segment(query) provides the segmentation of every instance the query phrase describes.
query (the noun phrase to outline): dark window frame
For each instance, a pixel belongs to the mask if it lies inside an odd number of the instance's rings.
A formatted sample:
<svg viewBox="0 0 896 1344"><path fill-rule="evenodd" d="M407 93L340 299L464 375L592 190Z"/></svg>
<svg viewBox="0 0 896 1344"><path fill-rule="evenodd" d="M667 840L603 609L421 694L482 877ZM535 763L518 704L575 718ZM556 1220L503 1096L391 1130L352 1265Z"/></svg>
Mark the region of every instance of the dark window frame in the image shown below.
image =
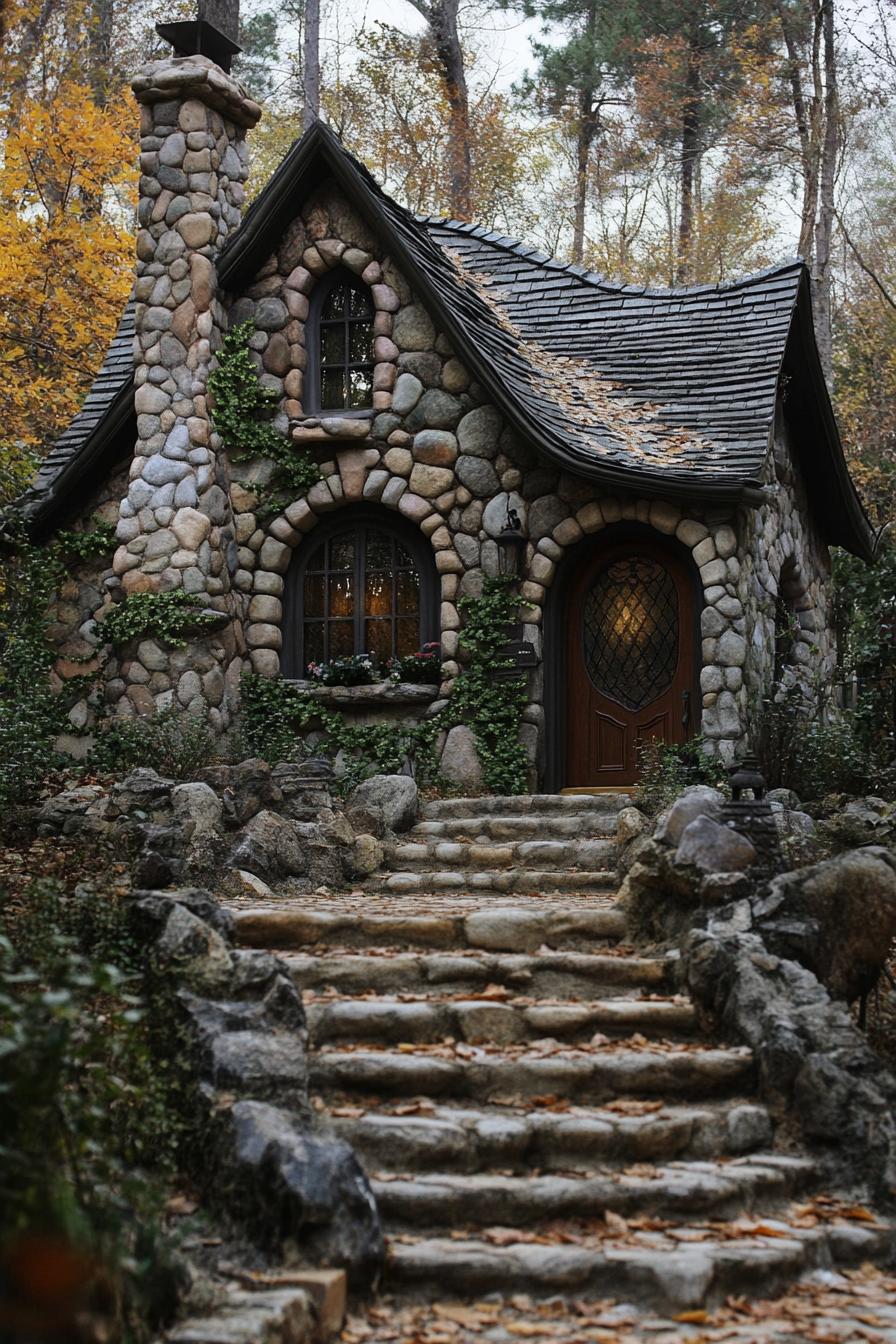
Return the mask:
<svg viewBox="0 0 896 1344"><path fill-rule="evenodd" d="M357 542L362 533L377 531L390 535L408 551L416 568L419 582L419 646L439 639L440 582L431 546L413 524L389 511L375 506L360 506L339 513L316 527L305 536L288 569L284 587L282 674L287 679L304 679L306 665L305 646L305 627L306 619L304 611L304 582L306 573L320 545L344 534L355 534L355 571L356 585L364 581L358 573L361 549ZM352 619L354 623L354 653L363 653L364 619L362 604L356 601ZM397 619L393 606L392 623Z"/></svg>
<svg viewBox="0 0 896 1344"><path fill-rule="evenodd" d="M306 320L306 358L304 411L306 415L334 415L343 418L370 418L373 414L373 373L376 363L373 352L375 309L369 289L356 275L344 267L337 267L317 283L310 296L308 316ZM343 319L347 326L351 322L370 323L370 360L356 361L334 366L347 371L352 368L370 369L371 377L371 404L363 407L335 406L324 406L322 392L322 376L324 368L321 358L322 329L328 324L322 318L323 308L332 291L340 285L363 295L369 310L369 317L354 319Z"/></svg>

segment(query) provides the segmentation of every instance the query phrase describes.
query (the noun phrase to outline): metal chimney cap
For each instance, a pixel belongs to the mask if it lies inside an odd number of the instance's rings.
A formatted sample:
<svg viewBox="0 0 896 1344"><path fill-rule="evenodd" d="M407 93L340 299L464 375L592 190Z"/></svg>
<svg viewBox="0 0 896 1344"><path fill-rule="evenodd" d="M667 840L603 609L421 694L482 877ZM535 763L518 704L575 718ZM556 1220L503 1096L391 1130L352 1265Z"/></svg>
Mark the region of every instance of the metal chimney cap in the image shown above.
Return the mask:
<svg viewBox="0 0 896 1344"><path fill-rule="evenodd" d="M216 63L225 73L230 73L233 57L241 52L242 48L209 22L202 19L155 24L155 29L158 35L173 46L175 55L180 57L201 54Z"/></svg>

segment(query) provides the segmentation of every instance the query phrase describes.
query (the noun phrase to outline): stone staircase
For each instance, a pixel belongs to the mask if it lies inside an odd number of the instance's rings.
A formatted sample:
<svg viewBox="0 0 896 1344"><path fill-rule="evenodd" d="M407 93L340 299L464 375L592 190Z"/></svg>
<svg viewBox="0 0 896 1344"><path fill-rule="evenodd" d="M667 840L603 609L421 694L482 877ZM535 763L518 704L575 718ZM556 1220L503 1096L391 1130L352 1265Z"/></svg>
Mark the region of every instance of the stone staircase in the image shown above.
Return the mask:
<svg viewBox="0 0 896 1344"><path fill-rule="evenodd" d="M613 903L617 817L627 797L600 795L454 799L426 804L422 820L386 854L388 867L350 895L312 896L271 908L236 911L241 941L280 952L304 993L312 1042L311 1079L325 1125L354 1145L372 1181L390 1243L384 1287L401 1298L478 1297L493 1293L611 1297L674 1312L715 1305L732 1294L771 1296L811 1268L857 1263L883 1252L891 1232L834 1199L817 1197L818 1178L812 1159L775 1134L771 1116L756 1099L750 1050L714 1042L701 1035L690 1003L673 993L671 960L637 954L624 944L625 922Z"/></svg>

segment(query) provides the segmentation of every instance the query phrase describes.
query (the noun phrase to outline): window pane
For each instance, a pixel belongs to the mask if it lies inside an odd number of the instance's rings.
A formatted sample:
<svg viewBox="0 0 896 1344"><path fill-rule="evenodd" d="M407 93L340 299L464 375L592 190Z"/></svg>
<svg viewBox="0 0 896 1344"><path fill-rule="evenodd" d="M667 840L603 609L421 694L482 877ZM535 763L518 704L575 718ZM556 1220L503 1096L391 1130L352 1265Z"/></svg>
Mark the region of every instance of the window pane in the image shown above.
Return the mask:
<svg viewBox="0 0 896 1344"><path fill-rule="evenodd" d="M406 615L416 614L419 609L419 584L417 575L413 572L401 572L396 576L397 592L397 610L399 614Z"/></svg>
<svg viewBox="0 0 896 1344"><path fill-rule="evenodd" d="M350 536L341 536L333 539L330 544L330 569L337 571L351 571L354 567L354 539Z"/></svg>
<svg viewBox="0 0 896 1344"><path fill-rule="evenodd" d="M337 326L322 326L321 331L321 360L323 364L336 365L342 365L345 361L345 328L341 324Z"/></svg>
<svg viewBox="0 0 896 1344"><path fill-rule="evenodd" d="M368 620L365 624L365 650L384 660L392 656L392 628L390 620Z"/></svg>
<svg viewBox="0 0 896 1344"><path fill-rule="evenodd" d="M392 589L393 583L391 575L385 574L368 574L365 585L365 615L382 616L391 615L392 609Z"/></svg>
<svg viewBox="0 0 896 1344"><path fill-rule="evenodd" d="M331 617L348 616L353 615L354 609L353 586L353 576L349 574L332 575L329 580L329 613Z"/></svg>
<svg viewBox="0 0 896 1344"><path fill-rule="evenodd" d="M349 391L348 406L355 408L362 408L370 405L372 400L372 369L355 369L349 371Z"/></svg>
<svg viewBox="0 0 896 1344"><path fill-rule="evenodd" d="M332 658L354 654L354 626L352 621L339 621L331 622L329 627L330 643L329 656Z"/></svg>
<svg viewBox="0 0 896 1344"><path fill-rule="evenodd" d="M345 309L346 291L345 286L335 285L325 300L321 310L321 321L327 321L343 318Z"/></svg>
<svg viewBox="0 0 896 1344"><path fill-rule="evenodd" d="M397 655L403 657L415 652L420 648L419 622L416 618L400 619L396 622L396 635Z"/></svg>
<svg viewBox="0 0 896 1344"><path fill-rule="evenodd" d="M307 568L309 572L314 571L322 571L325 567L326 542L319 542L311 552Z"/></svg>
<svg viewBox="0 0 896 1344"><path fill-rule="evenodd" d="M389 536L380 532L367 532L366 537L365 560L367 570L378 569L390 570L392 566L392 542Z"/></svg>
<svg viewBox="0 0 896 1344"><path fill-rule="evenodd" d="M347 309L347 316L357 318L369 317L371 313L371 302L367 291L349 287L347 291L348 304Z"/></svg>
<svg viewBox="0 0 896 1344"><path fill-rule="evenodd" d="M348 329L348 354L350 363L369 363L372 357L371 334L371 325L365 322L351 324Z"/></svg>
<svg viewBox="0 0 896 1344"><path fill-rule="evenodd" d="M307 671L307 665L312 662L321 662L325 658L324 635L324 626L322 622L307 622L304 628L304 659Z"/></svg>
<svg viewBox="0 0 896 1344"><path fill-rule="evenodd" d="M414 569L414 564L413 559L405 547L400 543L396 543L396 563L397 567Z"/></svg>
<svg viewBox="0 0 896 1344"><path fill-rule="evenodd" d="M306 575L304 583L304 612L306 616L315 616L322 617L324 613L324 580L322 575Z"/></svg>
<svg viewBox="0 0 896 1344"><path fill-rule="evenodd" d="M323 369L321 379L321 400L322 408L335 408L342 409L345 405L345 376L342 369Z"/></svg>

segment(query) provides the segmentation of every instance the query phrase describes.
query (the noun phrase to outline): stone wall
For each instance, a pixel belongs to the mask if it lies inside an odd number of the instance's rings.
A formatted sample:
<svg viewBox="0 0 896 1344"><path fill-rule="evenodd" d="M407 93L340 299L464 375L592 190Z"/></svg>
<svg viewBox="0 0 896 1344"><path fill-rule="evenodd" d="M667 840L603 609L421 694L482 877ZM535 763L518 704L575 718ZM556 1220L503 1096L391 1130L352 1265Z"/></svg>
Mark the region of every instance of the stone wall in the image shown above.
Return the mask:
<svg viewBox="0 0 896 1344"><path fill-rule="evenodd" d="M151 712L170 703L210 715L214 728L226 727L230 701L241 670L242 624L230 590L235 557L228 466L211 423L206 386L215 350L228 323L219 292L214 257L240 222L248 160L244 131L258 120L260 109L239 85L205 57L193 56L155 62L140 72L132 85L141 110L141 169L136 283L135 398L138 434L127 495L121 502L114 570L126 594L181 589L202 599L204 605L236 617L214 640L197 641L173 655L142 648L122 661L117 679L120 713Z"/></svg>

